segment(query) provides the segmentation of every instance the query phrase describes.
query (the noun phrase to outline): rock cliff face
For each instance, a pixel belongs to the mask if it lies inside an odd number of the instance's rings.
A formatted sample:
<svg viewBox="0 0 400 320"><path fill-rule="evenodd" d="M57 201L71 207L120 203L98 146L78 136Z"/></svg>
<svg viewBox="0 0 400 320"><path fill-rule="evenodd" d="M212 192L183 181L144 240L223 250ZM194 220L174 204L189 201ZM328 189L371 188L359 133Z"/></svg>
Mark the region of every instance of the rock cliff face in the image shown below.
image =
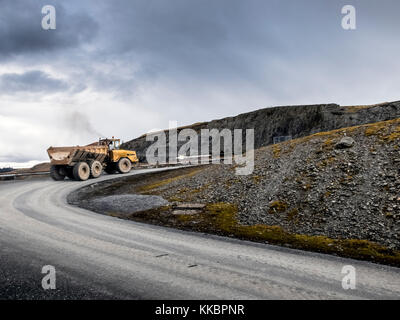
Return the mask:
<svg viewBox="0 0 400 320"><path fill-rule="evenodd" d="M336 104L307 105L297 106L287 106L262 109L232 117L225 118L178 128L178 132L185 128L190 128L200 132L201 129L216 129L220 130L225 129L255 129L255 149L272 144L275 138L284 137L290 137L293 139L310 135L315 133L359 125L394 119L400 117L400 101L396 101L374 105L364 106L340 106ZM145 161L145 157L146 149L153 143L146 141L145 135L121 145L126 149L136 150L140 161ZM178 147L183 144L186 142L179 142Z"/></svg>

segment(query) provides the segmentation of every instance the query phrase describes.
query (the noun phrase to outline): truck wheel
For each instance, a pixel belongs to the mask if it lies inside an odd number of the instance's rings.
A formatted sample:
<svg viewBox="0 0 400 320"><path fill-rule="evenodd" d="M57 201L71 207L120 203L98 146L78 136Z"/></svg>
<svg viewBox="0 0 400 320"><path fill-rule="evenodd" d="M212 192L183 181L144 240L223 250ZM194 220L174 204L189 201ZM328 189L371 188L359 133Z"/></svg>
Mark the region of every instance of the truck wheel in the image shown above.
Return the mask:
<svg viewBox="0 0 400 320"><path fill-rule="evenodd" d="M103 170L108 174L114 174L116 171L115 164L111 163L110 163L108 164L107 164L105 169Z"/></svg>
<svg viewBox="0 0 400 320"><path fill-rule="evenodd" d="M50 176L56 181L60 181L64 180L65 176L66 176L64 168L61 166L52 165L50 169Z"/></svg>
<svg viewBox="0 0 400 320"><path fill-rule="evenodd" d="M97 178L101 175L103 168L102 164L99 161L95 160L94 161L90 161L89 164L90 170L90 174L92 178Z"/></svg>
<svg viewBox="0 0 400 320"><path fill-rule="evenodd" d="M75 180L73 173L73 167L67 167L66 169L67 177L71 180Z"/></svg>
<svg viewBox="0 0 400 320"><path fill-rule="evenodd" d="M84 181L88 179L90 175L90 170L89 165L85 162L80 162L76 164L75 165L73 168L73 173L75 180L82 181Z"/></svg>
<svg viewBox="0 0 400 320"><path fill-rule="evenodd" d="M130 172L131 168L132 168L132 164L130 160L126 158L122 158L118 161L117 166L117 168L120 173L126 173Z"/></svg>

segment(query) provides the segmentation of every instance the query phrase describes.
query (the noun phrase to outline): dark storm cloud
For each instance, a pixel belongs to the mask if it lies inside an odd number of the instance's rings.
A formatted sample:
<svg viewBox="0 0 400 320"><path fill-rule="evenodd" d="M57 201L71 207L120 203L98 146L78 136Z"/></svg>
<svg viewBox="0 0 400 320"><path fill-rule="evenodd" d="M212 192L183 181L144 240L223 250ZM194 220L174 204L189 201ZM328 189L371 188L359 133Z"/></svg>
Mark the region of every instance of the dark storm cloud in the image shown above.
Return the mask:
<svg viewBox="0 0 400 320"><path fill-rule="evenodd" d="M64 5L59 1L50 0L46 1L20 0L2 0L0 3L1 7L0 14L0 58L4 58L17 55L31 55L37 53L50 53L76 47L83 43L89 42L96 34L98 29L97 23L85 11L80 11L72 13L65 10ZM57 30L42 30L41 21L44 16L41 12L43 5L53 5L57 7L56 14Z"/></svg>
<svg viewBox="0 0 400 320"><path fill-rule="evenodd" d="M358 30L348 33L341 28L341 9L348 1L300 0L232 0L228 1L196 0L142 1L117 0L103 4L99 13L102 18L100 39L97 43L101 59L124 59L129 70L129 63L135 61L139 66L131 76L138 82L161 77L170 81L183 82L183 86L213 86L235 91L242 84L266 90L277 100L287 101L295 97L305 84L317 81L316 85L323 85L316 76L331 78L335 85L339 83L340 73L359 74L368 66L372 76L374 67L382 71L392 56L390 51L378 54L371 48L395 45L399 23L393 12L400 12L400 1L388 0L380 6L376 0L352 1L358 11ZM299 82L300 73L304 78Z"/></svg>
<svg viewBox="0 0 400 320"><path fill-rule="evenodd" d="M15 94L21 92L38 93L36 92L48 93L52 93L69 89L69 85L63 81L58 79L54 79L47 74L43 72L39 71L30 71L21 74L11 73L7 73L0 76L0 93L11 94Z"/></svg>
<svg viewBox="0 0 400 320"><path fill-rule="evenodd" d="M267 86L272 93L283 95L282 86L277 85L278 81L291 81L296 72L313 71L308 65L329 73L334 65L353 68L373 58L373 53L362 51L370 45L380 45L395 35L394 31L398 25L395 13L400 9L400 2L393 0L386 0L382 6L375 0L352 1L358 10L359 30L353 33L346 33L340 26L341 15L340 10L348 1L300 0L226 0L222 1L206 0L162 0L64 1L2 0L0 37L2 41L0 55L18 54L27 57L36 52L55 52L54 58L81 68L82 75L75 80L83 79L101 90L107 89L133 93L139 83L162 76L174 81L184 81L186 85L202 82L227 87L245 82L256 87ZM40 28L41 6L52 3L57 9L57 30L45 31ZM116 61L125 65L124 74L117 68L106 71L95 68L97 64L111 64ZM72 53L64 52L64 48L77 48L92 39L90 52L82 48ZM371 32L376 36L367 38Z"/></svg>
<svg viewBox="0 0 400 320"><path fill-rule="evenodd" d="M39 59L54 59L66 68L78 70L74 79L76 86L88 85L99 91L107 90L127 99L144 85L160 79L173 83L180 83L189 89L213 87L217 90L237 91L237 87L245 85L258 90L266 90L276 100L285 101L287 97L297 95L300 85L297 78L301 72L310 83L315 76L318 68L318 75L332 78L340 75L339 67L351 73L358 73L364 64L373 65L386 64L390 51L384 53L373 51L370 47L386 45L398 36L394 31L398 23L395 13L400 9L400 2L392 0L386 0L385 6L381 6L374 0L353 0L358 12L358 31L347 33L341 28L341 9L348 1L300 0L225 0L221 1L205 0L162 0L64 1L2 0L0 37L2 41L0 56L18 55L22 60L31 58L34 53L41 53ZM50 31L41 30L41 7L46 4L55 5L57 12L57 29ZM116 66L112 68L99 68L98 65ZM84 47L90 42L90 49Z"/></svg>
<svg viewBox="0 0 400 320"><path fill-rule="evenodd" d="M177 77L183 74L188 75L195 70L197 76L231 77L230 73L242 73L248 64L243 64L245 57L242 53L246 51L258 51L259 47L268 47L271 52L276 52L281 46L281 41L266 28L259 25L259 19L268 19L268 11L265 5L261 2L259 12L253 10L251 2L235 1L185 1L181 0L165 1L134 1L116 0L105 11L110 13L104 16L104 37L109 37L112 45L103 48L107 55L114 56L122 54L131 55L141 63L140 75L152 77L164 72Z"/></svg>

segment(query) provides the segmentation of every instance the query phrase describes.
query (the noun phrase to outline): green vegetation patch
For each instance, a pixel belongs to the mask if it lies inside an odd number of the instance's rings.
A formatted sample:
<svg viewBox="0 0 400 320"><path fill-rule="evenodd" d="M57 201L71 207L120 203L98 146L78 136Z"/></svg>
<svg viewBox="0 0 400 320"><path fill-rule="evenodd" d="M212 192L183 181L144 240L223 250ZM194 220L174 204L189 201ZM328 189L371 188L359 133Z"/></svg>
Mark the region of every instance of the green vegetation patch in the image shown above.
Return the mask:
<svg viewBox="0 0 400 320"><path fill-rule="evenodd" d="M270 203L268 213L272 214L281 212L285 212L287 210L288 206L285 202L278 200Z"/></svg>
<svg viewBox="0 0 400 320"><path fill-rule="evenodd" d="M280 158L281 154L285 153L289 153L294 150L295 146L303 144L316 139L324 139L321 143L321 149L326 151L334 149L335 142L339 141L341 137L343 137L345 133L350 136L354 131L363 130L365 136L377 136L383 143L400 139L400 118L391 120L383 121L370 124L366 124L332 130L316 133L308 136L302 137L270 146L268 146L261 148L271 149L275 159Z"/></svg>
<svg viewBox="0 0 400 320"><path fill-rule="evenodd" d="M363 260L367 260L391 265L400 266L400 252L392 250L380 245L366 240L348 239L333 239L323 236L314 236L295 234L290 233L278 226L254 225L250 226L240 225L236 219L237 208L234 204L220 203L207 205L206 208L209 214L213 216L217 227L227 234L234 235L240 238L256 241L266 241L269 243L281 245L289 245L294 248L331 254ZM299 211L296 210L290 213L295 217Z"/></svg>

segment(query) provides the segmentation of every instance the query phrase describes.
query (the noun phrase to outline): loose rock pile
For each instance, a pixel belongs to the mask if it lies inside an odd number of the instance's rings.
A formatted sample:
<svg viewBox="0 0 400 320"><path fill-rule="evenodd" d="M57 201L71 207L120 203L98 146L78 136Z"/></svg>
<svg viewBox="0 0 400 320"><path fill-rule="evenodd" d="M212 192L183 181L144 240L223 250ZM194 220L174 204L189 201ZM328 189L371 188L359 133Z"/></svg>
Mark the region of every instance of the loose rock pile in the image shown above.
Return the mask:
<svg viewBox="0 0 400 320"><path fill-rule="evenodd" d="M134 212L138 212L162 206L168 204L168 202L162 198L158 196L154 196L131 194L124 194L120 195L111 195L103 197L99 197L91 200L91 209L95 211L106 212L117 212L120 214L130 214Z"/></svg>
<svg viewBox="0 0 400 320"><path fill-rule="evenodd" d="M310 235L322 235L337 239L363 239L373 241L394 249L400 249L400 147L400 119L379 123L337 130L331 132L318 134L266 147L256 150L255 169L251 176L236 176L232 165L213 165L194 175L167 184L153 190L156 194L177 202L206 203L226 202L237 205L239 223L247 225L261 224L282 226L288 232Z"/></svg>

